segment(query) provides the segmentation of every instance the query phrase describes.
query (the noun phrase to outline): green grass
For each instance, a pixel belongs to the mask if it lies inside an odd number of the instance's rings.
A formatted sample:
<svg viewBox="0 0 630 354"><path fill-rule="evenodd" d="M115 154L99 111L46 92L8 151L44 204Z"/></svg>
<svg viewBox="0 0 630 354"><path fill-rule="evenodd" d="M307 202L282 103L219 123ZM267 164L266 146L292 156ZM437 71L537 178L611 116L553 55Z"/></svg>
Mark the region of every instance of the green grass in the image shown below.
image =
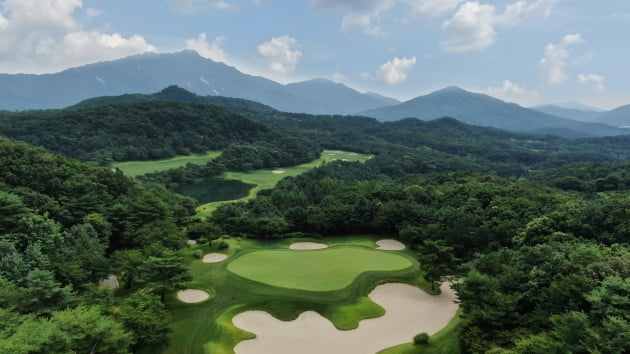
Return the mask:
<svg viewBox="0 0 630 354"><path fill-rule="evenodd" d="M125 175L133 177L149 173L168 170L184 166L189 163L201 165L204 165L211 160L219 156L222 153L219 151L211 151L204 154L193 154L185 156L178 156L168 159L148 161L133 161L112 163L111 167L120 169Z"/></svg>
<svg viewBox="0 0 630 354"><path fill-rule="evenodd" d="M460 320L461 309L457 313L446 327L437 333L430 337L428 345L416 345L413 343L406 343L380 351L378 354L457 354L461 353L461 350L457 333Z"/></svg>
<svg viewBox="0 0 630 354"><path fill-rule="evenodd" d="M263 250L247 253L231 261L226 269L242 277L269 285L278 287L311 291L330 291L337 290L347 287L362 273L374 271L393 271L402 270L413 266L412 260L397 254L361 248L349 247L338 247L318 250L305 251L293 250Z"/></svg>
<svg viewBox="0 0 630 354"><path fill-rule="evenodd" d="M282 320L293 320L301 313L309 310L316 311L329 320L338 328L344 330L357 328L360 320L382 316L384 312L383 308L366 297L376 285L392 282L403 282L420 286L426 291L430 286L422 280L421 273L411 251L382 252L378 253L395 255L411 263L411 266L401 270L374 272L364 272L346 287L338 290L330 291L310 291L277 287L243 278L228 270L230 264L249 254L273 250L286 249L292 242L307 241L324 242L336 248L362 248L369 252L379 238L373 236L330 237L324 240L306 239L286 239L274 241L257 241L239 238L225 238L230 248L220 251L231 256L225 262L206 264L191 255L197 249L205 253L218 251L207 244L192 246L183 250L182 254L189 266L193 279L186 287L210 291L213 295L212 299L196 304L186 304L177 300L174 294L167 298L167 305L174 317L173 332L169 337L171 343L164 353L214 353L233 353L234 345L243 340L253 338L253 334L245 332L235 327L231 321L233 316L246 310L263 310Z"/></svg>
<svg viewBox="0 0 630 354"><path fill-rule="evenodd" d="M364 162L373 157L369 155L336 150L324 150L320 158L310 162L296 166L273 169L256 170L248 172L224 172L220 177L227 180L237 180L247 184L256 186L250 190L248 195L238 200L246 200L254 198L260 190L273 188L281 179L290 176L296 176L301 174L321 165L322 163L337 160L343 160L353 162L355 161ZM226 202L222 201L203 204L198 207L197 211L200 216L205 217L209 216L216 208ZM274 174L273 171L285 171L280 174Z"/></svg>

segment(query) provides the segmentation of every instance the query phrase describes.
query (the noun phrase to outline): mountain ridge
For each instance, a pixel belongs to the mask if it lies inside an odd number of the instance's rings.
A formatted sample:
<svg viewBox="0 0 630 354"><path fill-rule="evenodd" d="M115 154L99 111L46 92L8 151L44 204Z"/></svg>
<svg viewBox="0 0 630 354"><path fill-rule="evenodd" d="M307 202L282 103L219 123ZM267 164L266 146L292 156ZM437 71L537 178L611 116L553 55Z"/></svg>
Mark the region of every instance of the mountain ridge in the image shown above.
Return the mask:
<svg viewBox="0 0 630 354"><path fill-rule="evenodd" d="M73 105L88 98L136 93L151 94L171 85L176 85L200 95L216 95L246 99L259 102L283 111L319 114L349 114L361 110L371 109L387 105L397 101L360 93L352 88L322 78L317 83L326 85L319 93L306 95L293 92L293 88L308 86L309 82L284 85L263 77L246 74L229 65L202 57L196 51L186 50L173 53L144 53L116 60L100 62L72 68L53 74L0 74L0 109L11 111L15 110L61 108ZM334 91L337 101L344 101L343 105L330 103L326 98L329 91Z"/></svg>
<svg viewBox="0 0 630 354"><path fill-rule="evenodd" d="M425 120L432 120L443 117L452 117L468 124L480 126L489 126L509 131L561 135L567 137L583 137L627 134L628 132L609 125L589 122L581 122L541 112L520 106L514 103L506 102L486 94L470 92L456 86L449 86L437 91L411 99L400 104L361 112L359 114L385 121L414 117Z"/></svg>

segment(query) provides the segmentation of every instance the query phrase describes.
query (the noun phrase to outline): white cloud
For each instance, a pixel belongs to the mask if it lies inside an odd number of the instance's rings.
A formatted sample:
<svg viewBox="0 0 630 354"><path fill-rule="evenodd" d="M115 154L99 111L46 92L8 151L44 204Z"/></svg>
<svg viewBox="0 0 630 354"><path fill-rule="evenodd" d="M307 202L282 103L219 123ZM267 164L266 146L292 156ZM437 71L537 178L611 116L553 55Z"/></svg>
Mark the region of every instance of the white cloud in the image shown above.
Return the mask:
<svg viewBox="0 0 630 354"><path fill-rule="evenodd" d="M259 54L267 60L269 67L274 73L285 74L293 71L298 63L303 53L299 49L299 44L297 40L287 35L279 37L272 37L270 41L262 43L258 47Z"/></svg>
<svg viewBox="0 0 630 354"><path fill-rule="evenodd" d="M496 97L509 102L514 102L520 104L524 106L530 106L538 103L539 97L539 93L535 90L530 90L522 86L512 82L506 79L501 86L497 87L490 87L487 89L487 93L492 96Z"/></svg>
<svg viewBox="0 0 630 354"><path fill-rule="evenodd" d="M455 9L460 4L465 0L405 0L406 3L413 8L414 13L419 14L423 16L430 17L435 17L445 12Z"/></svg>
<svg viewBox="0 0 630 354"><path fill-rule="evenodd" d="M409 72L413 67L416 63L416 57L408 58L402 58L394 57L393 59L387 62L381 66L378 70L376 74L377 78L391 85L397 85L403 83L407 78Z"/></svg>
<svg viewBox="0 0 630 354"><path fill-rule="evenodd" d="M396 0L308 0L310 8L317 11L332 11L342 13L343 15L341 27L344 31L353 31L357 30L372 35L382 35L383 33L379 24L381 13L389 9L395 5Z"/></svg>
<svg viewBox="0 0 630 354"><path fill-rule="evenodd" d="M519 0L507 6L502 13L497 13L496 7L491 4L482 4L477 1L468 1L461 5L452 18L444 22L442 27L446 30L449 39L443 42L442 46L445 50L455 52L463 52L483 49L493 44L496 40L497 33L496 26L514 26L531 18L548 16L553 6L559 0L538 0L532 3L526 0Z"/></svg>
<svg viewBox="0 0 630 354"><path fill-rule="evenodd" d="M578 77L578 82L581 84L586 84L591 83L591 82L595 84L595 88L598 92L602 92L606 91L606 88L604 84L605 79L603 76L595 74L589 74L587 75L583 74L579 74Z"/></svg>
<svg viewBox="0 0 630 354"><path fill-rule="evenodd" d="M494 27L495 11L495 7L491 5L483 5L476 2L467 2L462 5L451 19L444 22L443 27L447 32L450 39L442 43L443 48L448 51L457 52L462 52L482 49L487 47L494 43L496 34Z"/></svg>
<svg viewBox="0 0 630 354"><path fill-rule="evenodd" d="M556 85L561 84L567 81L569 77L564 71L568 58L569 60L570 55L567 47L574 44L582 42L582 37L578 34L569 34L564 36L560 43L556 44L550 43L545 48L545 57L540 62L540 66L546 81L551 84Z"/></svg>
<svg viewBox="0 0 630 354"><path fill-rule="evenodd" d="M144 38L138 35L126 37L116 33L88 32L83 30L81 24L72 14L83 5L82 0L5 0L0 21L0 72L13 73L23 72L40 73L56 71L70 67L105 60L111 60L138 53L156 50Z"/></svg>
<svg viewBox="0 0 630 354"><path fill-rule="evenodd" d="M223 43L227 40L223 37L215 37L211 44L208 42L206 33L201 33L195 38L191 38L186 40L186 48L194 50L198 52L201 56L220 62L227 62L227 56L222 48Z"/></svg>

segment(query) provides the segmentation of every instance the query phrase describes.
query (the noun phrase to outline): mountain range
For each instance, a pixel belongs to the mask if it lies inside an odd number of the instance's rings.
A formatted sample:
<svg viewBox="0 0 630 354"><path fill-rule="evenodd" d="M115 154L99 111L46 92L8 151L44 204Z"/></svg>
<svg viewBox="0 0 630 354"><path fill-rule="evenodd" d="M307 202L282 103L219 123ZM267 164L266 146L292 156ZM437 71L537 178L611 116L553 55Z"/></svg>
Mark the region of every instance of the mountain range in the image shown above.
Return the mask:
<svg viewBox="0 0 630 354"><path fill-rule="evenodd" d="M289 112L316 114L363 115L385 121L414 117L426 120L451 117L471 125L488 126L511 131L578 137L624 135L630 132L620 127L630 127L630 105L605 112L550 106L527 108L482 94L469 92L457 87L450 87L403 102L373 93L361 93L347 86L324 79L316 79L284 85L262 77L245 74L232 67L200 56L197 52L188 50L174 53L146 53L112 61L97 63L69 69L58 73L41 75L23 74L0 74L0 110L18 110L59 108L75 105L92 105L102 101L130 101L161 99L159 91L174 85L196 94L190 95L172 90L165 93L171 100L174 95L183 94L182 101L217 103L235 98L249 100L231 102L232 106L246 105L248 110L277 110Z"/></svg>
<svg viewBox="0 0 630 354"><path fill-rule="evenodd" d="M385 121L397 120L410 117L414 117L426 120L432 120L447 116L455 118L465 123L480 126L489 126L510 131L559 135L567 137L577 137L619 135L628 134L627 130L601 123L583 122L550 114L503 101L484 94L469 92L457 87L452 86L399 104L365 111L359 114Z"/></svg>
<svg viewBox="0 0 630 354"><path fill-rule="evenodd" d="M243 98L263 103L284 111L318 114L348 114L398 103L397 100L370 93L363 94L342 84L323 79L318 79L284 85L262 77L247 75L230 66L202 57L195 51L187 50L174 53L145 53L117 60L97 63L69 69L58 73L38 75L30 74L0 74L0 109L7 110L62 108L92 97L120 95L130 93L150 94L161 90L170 85L176 85L198 94Z"/></svg>

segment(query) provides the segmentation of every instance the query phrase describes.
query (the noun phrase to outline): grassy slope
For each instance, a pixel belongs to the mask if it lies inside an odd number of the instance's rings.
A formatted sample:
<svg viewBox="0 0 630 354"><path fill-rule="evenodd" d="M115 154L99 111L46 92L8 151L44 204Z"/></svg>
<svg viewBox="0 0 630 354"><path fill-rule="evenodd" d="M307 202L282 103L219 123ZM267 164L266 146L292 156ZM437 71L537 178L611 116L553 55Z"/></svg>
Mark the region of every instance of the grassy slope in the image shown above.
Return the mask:
<svg viewBox="0 0 630 354"><path fill-rule="evenodd" d="M461 310L453 318L445 328L431 337L428 345L415 345L412 343L406 343L380 351L378 354L459 354L461 351L457 334Z"/></svg>
<svg viewBox="0 0 630 354"><path fill-rule="evenodd" d="M378 284L390 282L405 282L420 286L424 289L430 288L421 278L418 264L414 260L412 267L401 271L391 272L370 272L362 274L350 286L337 291L313 292L273 287L236 276L227 270L228 263L244 251L253 250L287 248L294 240L285 240L264 243L245 239L229 239L230 248L223 252L235 257L221 263L206 264L192 257L192 252L198 249L204 252L217 251L206 245L196 245L183 251L185 258L188 262L194 279L188 286L192 288L207 290L213 294L212 298L200 304L185 304L175 299L174 295L169 298L168 305L174 316L174 331L170 337L170 345L165 353L233 353L233 347L240 341L254 336L231 325L231 318L238 313L248 310L266 310L281 320L293 320L301 313L308 310L314 310L330 320L340 329L352 329L357 327L360 320L384 315L384 310L368 298L367 294ZM349 238L327 238L326 242L331 245L348 245L375 248L377 238L368 236L360 236ZM409 259L413 259L411 251L397 251L392 254L408 255Z"/></svg>
<svg viewBox="0 0 630 354"><path fill-rule="evenodd" d="M280 249L276 250L262 250L246 253L233 260L228 266L228 270L242 277L273 286L311 291L332 291L342 289L348 286L361 274L368 271L398 271L414 266L411 260L397 254L361 248L349 247L337 247L318 250L304 251Z"/></svg>
<svg viewBox="0 0 630 354"><path fill-rule="evenodd" d="M112 164L111 167L120 169L125 173L123 174L133 177L149 173L168 170L184 166L189 163L201 165L205 165L209 161L219 156L222 153L219 151L211 151L204 154L193 154L185 156L178 156L168 159L149 161L139 161L117 162Z"/></svg>
<svg viewBox="0 0 630 354"><path fill-rule="evenodd" d="M257 170L246 172L225 172L220 176L225 179L238 180L244 183L255 185L250 191L248 196L241 199L245 200L254 198L259 190L273 188L282 178L290 176L296 176L321 165L324 162L329 162L337 159L349 161L355 161L364 162L372 157L368 155L355 153L336 150L324 150L320 158L311 162L291 167L287 167L275 169ZM216 202L200 205L197 209L198 214L202 216L208 216L220 205L226 202ZM273 170L281 170L285 172L281 174L273 174Z"/></svg>

